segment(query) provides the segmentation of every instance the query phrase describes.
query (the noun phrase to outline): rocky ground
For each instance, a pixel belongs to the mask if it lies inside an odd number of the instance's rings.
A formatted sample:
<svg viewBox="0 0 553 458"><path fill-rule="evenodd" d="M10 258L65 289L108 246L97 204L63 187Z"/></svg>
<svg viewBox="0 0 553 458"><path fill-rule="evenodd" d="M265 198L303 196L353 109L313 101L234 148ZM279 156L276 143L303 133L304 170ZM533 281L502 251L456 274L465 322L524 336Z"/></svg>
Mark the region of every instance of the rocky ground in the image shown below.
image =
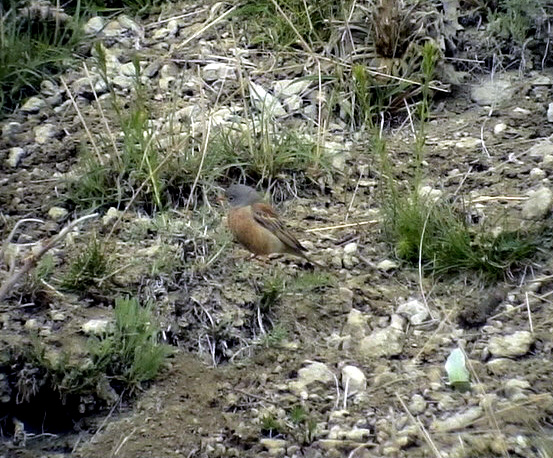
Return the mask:
<svg viewBox="0 0 553 458"><path fill-rule="evenodd" d="M551 294L553 282L550 244L545 242L533 259L494 282L463 270L448 276L419 275L417 267L399 261L383 235L382 173L368 133L330 112L323 137L317 137L321 81L300 78L317 74L317 63L297 54L275 63L274 55L255 51L244 42L224 3L175 7L161 17L139 21L122 15L111 20L93 19L86 26L105 46L108 76L121 100L129 100L136 80L132 54L140 50L143 81L156 115L151 121L168 150L187 131L200 142L209 136L207 118L216 126L247 122L247 110L269 110L276 121L322 141L332 171L279 176L272 191L276 206L325 270L288 257L258 261L232 242L224 224L226 206L216 199L226 182L197 181L197 199L175 194L173 210L160 214L143 208L98 208L99 215L78 226L51 251L55 270L49 281L30 291L23 279L0 304L0 401L9 414L1 416L0 456L155 457L352 457L407 456L476 457L498 456L553 457L553 385ZM550 174L553 170L553 119L547 110L553 94L553 72L548 69L470 76L432 104L423 164L425 192L449 199L465 198L478 221L528 226L550 218L553 196ZM21 225L3 251L1 284L24 264L28 243L54 236L69 222L86 213L67 197L70 184L82 171L82 152L96 140L101 156L111 152L99 138L110 138L96 96L105 102L110 93L94 63L95 49L91 49L84 68L67 71L61 84L45 83L40 93L2 123L0 201L4 240L20 218L41 219ZM41 392L40 372L23 356L22 347L37 338L45 346L46 359L80 361L92 326L112 321L114 297L125 293L152 300L166 341L176 348L159 378L131 399L98 388L95 395L60 398L59 393ZM109 247L114 273L83 293L69 293L58 286L70 260L83 250L93 233ZM384 133L398 183L412 176L415 138L407 117L406 122L391 123ZM472 388L464 393L449 386L444 363L455 347L465 350ZM257 94L266 89L276 96L269 108L253 98L236 97L246 74Z"/></svg>

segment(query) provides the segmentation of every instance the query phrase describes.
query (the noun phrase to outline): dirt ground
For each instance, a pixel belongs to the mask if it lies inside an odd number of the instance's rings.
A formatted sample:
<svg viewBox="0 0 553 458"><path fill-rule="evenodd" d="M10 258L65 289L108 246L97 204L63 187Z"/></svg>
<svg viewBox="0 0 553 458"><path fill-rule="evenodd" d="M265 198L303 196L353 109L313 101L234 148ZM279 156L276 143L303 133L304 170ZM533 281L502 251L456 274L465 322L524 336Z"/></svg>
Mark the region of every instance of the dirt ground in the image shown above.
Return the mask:
<svg viewBox="0 0 553 458"><path fill-rule="evenodd" d="M268 260L250 259L248 253L231 242L224 225L226 207L213 199L202 209L175 211L170 239L179 250L187 250L190 235L182 229L198 222L197 238L225 234L229 241L221 255L200 274L190 274L181 266L178 276L160 279L145 276L154 239L164 236L144 214L131 214L123 222L112 248L124 260L130 250L139 263L125 271L125 287L157 299L156 313L175 352L160 376L135 397L76 420L70 417L59 431L43 427L61 406L24 407L19 418L29 427L25 447L14 445L11 425L1 435L0 458L17 457L281 457L424 457L553 456L553 359L553 322L550 297L553 286L551 251L547 243L529 263L491 283L472 273L420 278L416 267L400 263L382 234L379 161L369 152L370 138L360 138L348 154L346 171L335 175L331 183L299 190L298 195L277 204L282 216L309 246L314 259L328 266L323 279L313 280L313 266L286 256ZM480 106L470 100L470 82L456 88L456 93L435 102L428 128L424 162L424 183L450 197L469 196L479 219L495 220L504 217L513 225L526 225L520 213L531 191L550 184L553 163L529 150L553 136L553 124L544 119L553 88L533 83L540 77L553 78L548 69L530 74L507 73L515 96L498 107ZM63 111L57 121L65 126L65 136L40 147L34 144L19 167L0 169L0 204L4 234L21 217L43 218L47 224L29 225L16 241L23 243L56 234L66 221L53 221L47 214L52 206L65 203L60 176L74 170L79 152L79 122L71 111ZM71 347L77 354L86 340L81 331L83 321L110 316L113 299L100 289L84 296L66 294L59 299L54 292L27 304L25 296L0 304L1 342L6 352L21 340L29 339L31 318L50 329L44 340L57 350ZM414 297L427 304L431 316L421 325L404 324L400 353L373 357L358 352L352 344L352 309L364 315L367 332L388 328L399 305ZM400 182L412 175L414 139L408 121L385 132L393 168ZM461 344L471 362L472 390L462 394L447 385L444 363L451 350ZM529 330L533 339L528 351L490 365L490 339ZM337 381L310 387L306 396L292 388L304 367L315 361L323 363L334 373ZM345 365L357 366L366 376L367 386L364 394L344 400L338 375ZM260 308L260 297L274 278L285 283L285 292L266 310ZM45 121L39 117L25 120L23 135ZM2 162L17 140L2 139ZM344 247L356 243L352 262L344 263ZM285 329L285 337L271 342L268 337L274 328ZM89 231L107 232L99 222L75 235L77 239ZM71 247L55 251L59 266L70 253ZM412 415L414 398L424 399L424 407ZM392 260L398 264L384 270L379 263ZM292 413L300 405L304 416L294 420ZM481 323L470 328L471 317ZM462 415L480 411L469 419Z"/></svg>

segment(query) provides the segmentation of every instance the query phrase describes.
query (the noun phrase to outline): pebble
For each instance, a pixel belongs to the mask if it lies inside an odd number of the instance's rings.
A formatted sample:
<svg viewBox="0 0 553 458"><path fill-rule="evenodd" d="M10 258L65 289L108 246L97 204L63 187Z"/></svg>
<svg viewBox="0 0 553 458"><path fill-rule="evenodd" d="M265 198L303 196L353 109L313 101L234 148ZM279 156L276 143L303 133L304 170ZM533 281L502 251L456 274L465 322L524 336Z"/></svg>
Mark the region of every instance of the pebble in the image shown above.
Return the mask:
<svg viewBox="0 0 553 458"><path fill-rule="evenodd" d="M50 208L48 212L48 216L53 220L55 221L59 221L65 218L68 214L68 210L64 209L66 208L58 207L55 206Z"/></svg>
<svg viewBox="0 0 553 458"><path fill-rule="evenodd" d="M20 147L13 147L9 149L8 159L7 157L6 162L6 164L11 167L14 168L18 166L23 158L25 157L26 153L25 149Z"/></svg>
<svg viewBox="0 0 553 458"><path fill-rule="evenodd" d="M528 331L518 331L509 335L492 337L489 342L488 347L491 354L497 357L511 357L522 356L528 353L532 344L535 341L533 335Z"/></svg>
<svg viewBox="0 0 553 458"><path fill-rule="evenodd" d="M360 369L355 366L348 365L343 367L341 373L342 383L342 387L345 391L347 385L348 388L348 394L354 394L366 391L367 382L366 377Z"/></svg>
<svg viewBox="0 0 553 458"><path fill-rule="evenodd" d="M522 215L525 219L538 220L544 218L549 212L553 203L553 192L548 188L544 186L537 190L529 193L529 198L524 203L522 209Z"/></svg>

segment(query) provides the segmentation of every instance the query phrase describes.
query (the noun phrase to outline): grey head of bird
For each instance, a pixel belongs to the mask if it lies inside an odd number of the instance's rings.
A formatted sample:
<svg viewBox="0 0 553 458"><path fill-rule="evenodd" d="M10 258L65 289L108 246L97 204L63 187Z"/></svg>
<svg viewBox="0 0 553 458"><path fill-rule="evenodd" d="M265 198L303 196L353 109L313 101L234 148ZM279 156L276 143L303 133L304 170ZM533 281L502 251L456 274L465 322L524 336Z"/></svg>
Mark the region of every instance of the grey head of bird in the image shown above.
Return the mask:
<svg viewBox="0 0 553 458"><path fill-rule="evenodd" d="M262 200L258 192L254 189L248 186L240 184L232 184L226 191L226 195L229 202L232 207L238 207L247 206L253 204Z"/></svg>

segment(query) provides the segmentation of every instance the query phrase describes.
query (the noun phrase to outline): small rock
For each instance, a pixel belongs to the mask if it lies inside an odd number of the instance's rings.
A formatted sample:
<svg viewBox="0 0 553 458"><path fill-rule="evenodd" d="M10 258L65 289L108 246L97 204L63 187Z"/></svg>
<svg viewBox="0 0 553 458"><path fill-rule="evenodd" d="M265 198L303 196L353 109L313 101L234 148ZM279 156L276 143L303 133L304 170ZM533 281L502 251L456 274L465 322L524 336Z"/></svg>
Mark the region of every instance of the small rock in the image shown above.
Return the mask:
<svg viewBox="0 0 553 458"><path fill-rule="evenodd" d="M426 409L427 404L425 400L422 395L418 394L414 394L411 398L411 400L408 406L409 410L412 415L419 415L423 413Z"/></svg>
<svg viewBox="0 0 553 458"><path fill-rule="evenodd" d="M42 98L37 96L33 96L26 101L21 108L22 113L38 113L42 109L46 107L46 102Z"/></svg>
<svg viewBox="0 0 553 458"><path fill-rule="evenodd" d="M524 392L531 388L531 384L527 380L512 379L505 381L503 391L504 389L505 394L510 400L515 402L525 400L528 396Z"/></svg>
<svg viewBox="0 0 553 458"><path fill-rule="evenodd" d="M38 323L37 319L36 319L33 318L26 321L24 326L26 330L32 331L37 330L39 326Z"/></svg>
<svg viewBox="0 0 553 458"><path fill-rule="evenodd" d="M369 336L364 337L360 342L358 350L361 355L371 358L385 356L396 356L402 353L405 336L403 331L394 326L390 325L389 327L372 332Z"/></svg>
<svg viewBox="0 0 553 458"><path fill-rule="evenodd" d="M289 112L293 112L298 110L301 108L303 101L300 97L296 95L292 95L292 96L286 98L283 102Z"/></svg>
<svg viewBox="0 0 553 458"><path fill-rule="evenodd" d="M137 73L137 69L134 63L132 62L127 62L129 63L122 64L119 69L121 75L128 77L136 77Z"/></svg>
<svg viewBox="0 0 553 458"><path fill-rule="evenodd" d="M277 97L286 98L293 96L298 96L305 92L306 89L311 85L311 81L302 79L296 80L282 80L274 82L274 90Z"/></svg>
<svg viewBox="0 0 553 458"><path fill-rule="evenodd" d="M55 221L59 221L65 218L68 214L68 210L64 209L66 208L58 207L54 206L53 208L52 206L48 212L49 217L53 220Z"/></svg>
<svg viewBox="0 0 553 458"><path fill-rule="evenodd" d="M348 387L348 393L351 394L361 393L365 391L367 384L366 377L362 371L358 368L354 366L349 365L343 367L341 372L342 380L342 386L344 390Z"/></svg>
<svg viewBox="0 0 553 458"><path fill-rule="evenodd" d="M441 432L445 432L463 429L467 427L484 414L483 408L479 406L474 406L463 412L451 416L442 420L435 420L431 425L431 430Z"/></svg>
<svg viewBox="0 0 553 458"><path fill-rule="evenodd" d="M53 124L43 124L45 125L36 126L34 129L35 141L39 144L47 144L50 140L58 135L58 131Z"/></svg>
<svg viewBox="0 0 553 458"><path fill-rule="evenodd" d="M547 167L551 167L553 164L553 154L547 154L543 156L542 165L542 166Z"/></svg>
<svg viewBox="0 0 553 458"><path fill-rule="evenodd" d="M538 179L542 179L545 178L546 174L547 173L543 170L537 167L534 168L530 170L529 176L532 178Z"/></svg>
<svg viewBox="0 0 553 458"><path fill-rule="evenodd" d="M400 305L397 310L397 313L406 317L414 325L418 325L426 321L429 315L429 312L425 304L420 301L416 299L410 299L409 301Z"/></svg>
<svg viewBox="0 0 553 458"><path fill-rule="evenodd" d="M104 18L100 16L95 16L88 20L86 24L85 24L83 28L85 33L88 34L94 35L98 33L104 28L105 24Z"/></svg>
<svg viewBox="0 0 553 458"><path fill-rule="evenodd" d="M2 126L2 137L6 138L22 131L22 127L21 123L17 122L8 122Z"/></svg>
<svg viewBox="0 0 553 458"><path fill-rule="evenodd" d="M527 219L539 220L545 217L550 211L553 201L553 193L548 187L541 187L540 189L529 193L529 198L523 205L522 212L522 216Z"/></svg>
<svg viewBox="0 0 553 458"><path fill-rule="evenodd" d="M418 193L421 198L426 199L430 202L436 202L442 197L443 193L443 191L439 189L432 188L429 186L421 186L423 187L419 188Z"/></svg>
<svg viewBox="0 0 553 458"><path fill-rule="evenodd" d="M516 118L521 119L525 119L533 113L530 110L519 107L517 107L513 109L513 117Z"/></svg>
<svg viewBox="0 0 553 458"><path fill-rule="evenodd" d="M51 315L52 320L55 321L63 321L66 319L66 315L62 312L53 312Z"/></svg>
<svg viewBox="0 0 553 458"><path fill-rule="evenodd" d="M459 140L455 143L455 148L461 151L471 151L481 146L482 142L481 139L477 138L470 137L466 137Z"/></svg>
<svg viewBox="0 0 553 458"><path fill-rule="evenodd" d="M118 210L114 207L110 207L102 219L102 224L107 225L111 223L115 220L120 216L120 211Z"/></svg>
<svg viewBox="0 0 553 458"><path fill-rule="evenodd" d="M298 372L298 380L307 386L313 383L334 384L335 382L335 377L333 373L326 364L320 362L311 362L305 367L301 368Z"/></svg>
<svg viewBox="0 0 553 458"><path fill-rule="evenodd" d="M120 25L125 29L130 30L135 33L135 34L140 35L142 34L142 30L141 26L139 26L137 22L136 22L128 16L126 15L120 15L117 20Z"/></svg>
<svg viewBox="0 0 553 458"><path fill-rule="evenodd" d="M258 110L266 117L278 117L286 115L286 112L281 104L276 97L275 97L258 84L251 82L249 83L250 89L250 98L253 106Z"/></svg>
<svg viewBox="0 0 553 458"><path fill-rule="evenodd" d="M356 253L358 248L358 244L354 242L350 242L344 246L343 250L345 254L351 254Z"/></svg>
<svg viewBox="0 0 553 458"><path fill-rule="evenodd" d="M56 95L60 93L60 89L59 88L56 84L49 80L43 80L40 85L41 89L40 91L42 95L46 96L47 97L51 97Z"/></svg>
<svg viewBox="0 0 553 458"><path fill-rule="evenodd" d="M210 82L223 80L228 79L236 79L236 73L234 67L224 63L210 63L203 67L202 72L202 76L205 81Z"/></svg>
<svg viewBox="0 0 553 458"><path fill-rule="evenodd" d="M132 87L133 87L135 81L134 78L120 75L116 75L112 80L112 82L115 88L123 90L128 90Z"/></svg>
<svg viewBox="0 0 553 458"><path fill-rule="evenodd" d="M345 438L352 441L359 442L367 442L367 441L372 435L372 433L370 429L364 428L355 428L351 430L346 432L345 433Z"/></svg>
<svg viewBox="0 0 553 458"><path fill-rule="evenodd" d="M282 439L265 438L261 438L259 441L260 445L264 447L268 451L270 456L284 456L286 450L287 442L286 440Z"/></svg>
<svg viewBox="0 0 553 458"><path fill-rule="evenodd" d="M363 314L363 313L356 309L352 309L349 313L343 331L345 335L351 335L354 339L358 340L366 336L369 331L367 320L367 316Z"/></svg>
<svg viewBox="0 0 553 458"><path fill-rule="evenodd" d="M548 122L553 123L553 102L548 104L547 117Z"/></svg>
<svg viewBox="0 0 553 458"><path fill-rule="evenodd" d="M491 374L499 376L506 375L511 369L513 363L511 359L505 358L494 358L487 362L486 366L488 370Z"/></svg>
<svg viewBox="0 0 553 458"><path fill-rule="evenodd" d="M24 149L20 147L13 147L9 149L9 154L7 159L6 162L7 165L13 168L17 167L23 158L25 157L26 153L25 149Z"/></svg>
<svg viewBox="0 0 553 458"><path fill-rule="evenodd" d="M82 324L81 329L85 335L92 335L99 336L103 335L108 331L110 323L108 319L92 319Z"/></svg>
<svg viewBox="0 0 553 458"><path fill-rule="evenodd" d="M529 148L529 149L524 152L532 159L537 160L541 160L544 156L549 155L553 155L553 143L547 140L536 144Z"/></svg>
<svg viewBox="0 0 553 458"><path fill-rule="evenodd" d="M491 354L497 357L513 357L525 355L529 350L534 341L533 335L528 331L518 331L510 335L493 337L489 341L488 347Z"/></svg>
<svg viewBox="0 0 553 458"><path fill-rule="evenodd" d="M495 135L499 135L504 132L507 128L507 125L504 123L497 123L494 127L494 133Z"/></svg>
<svg viewBox="0 0 553 458"><path fill-rule="evenodd" d="M383 260L377 264L377 268L382 271L387 272L391 270L396 269L400 266L397 262L390 260Z"/></svg>
<svg viewBox="0 0 553 458"><path fill-rule="evenodd" d="M472 87L471 90L471 99L480 106L493 105L497 106L502 103L511 101L516 89L508 77L490 79Z"/></svg>

